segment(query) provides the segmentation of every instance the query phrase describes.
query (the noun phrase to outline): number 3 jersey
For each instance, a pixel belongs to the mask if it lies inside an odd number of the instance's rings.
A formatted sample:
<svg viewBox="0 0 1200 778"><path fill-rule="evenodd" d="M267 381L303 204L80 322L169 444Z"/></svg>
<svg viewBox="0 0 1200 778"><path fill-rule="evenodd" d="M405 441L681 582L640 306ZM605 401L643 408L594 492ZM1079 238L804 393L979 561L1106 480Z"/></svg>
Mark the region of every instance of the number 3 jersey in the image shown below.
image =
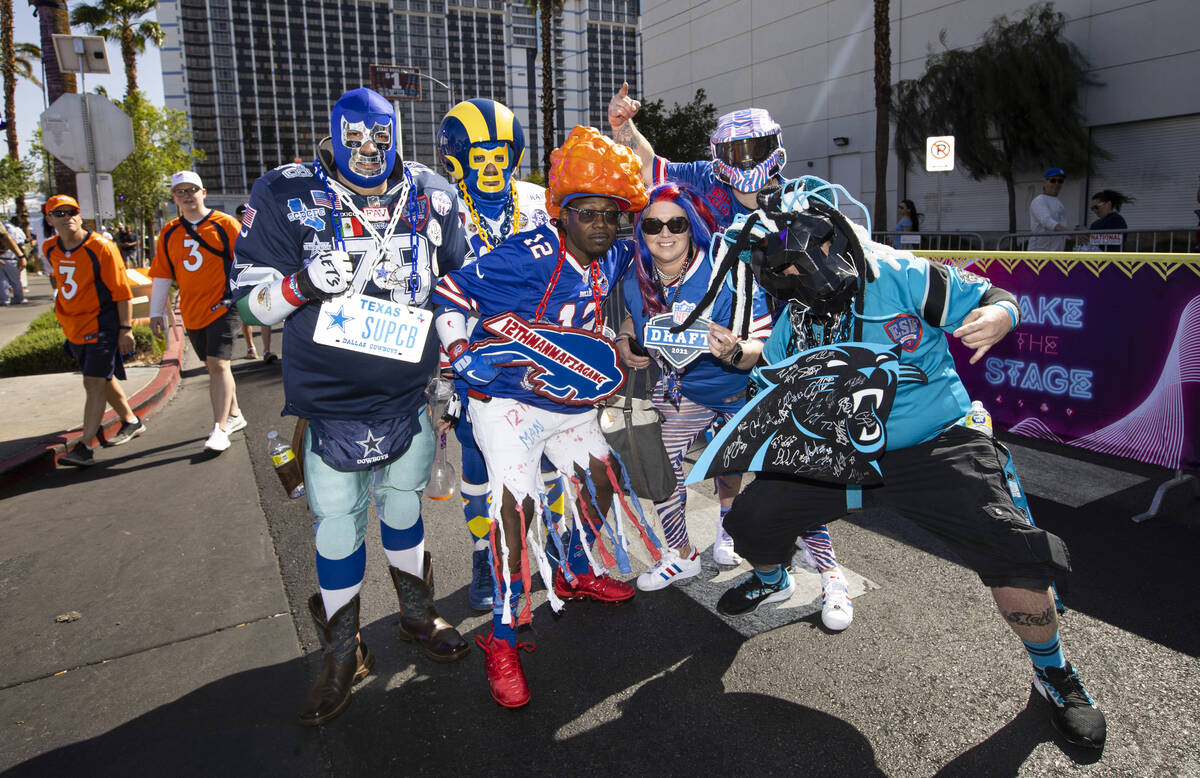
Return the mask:
<svg viewBox="0 0 1200 778"><path fill-rule="evenodd" d="M424 386L437 369L438 343L431 326L419 345L420 359L412 362L316 342L317 328L336 328L348 337L371 343L388 323L388 313L407 305L428 309L436 276L460 267L467 250L453 187L429 168L411 161L395 171L385 194L361 196L333 183L325 187L313 163L283 165L256 180L235 248L235 267L231 282L235 297L243 297L258 285L298 272L317 257L336 248L335 217L354 267L350 290L379 301L338 312L313 300L293 312L285 321L283 373L286 401L284 413L309 418L366 420L392 418L408 414L424 402ZM391 233L387 234L397 208L402 209ZM406 194L406 177L412 180L412 191ZM377 244L385 238L385 252Z"/></svg>
<svg viewBox="0 0 1200 778"><path fill-rule="evenodd" d="M542 321L593 332L597 325L597 297L601 305L629 267L634 257L633 245L626 241L617 241L605 256L595 261L598 272L594 282L590 266L583 266L565 251L556 283L554 277L560 254L560 240L556 227L544 225L534 229L514 235L474 262L445 276L435 289L435 303L461 310L468 318L476 314L483 320L500 313L511 312L532 323L536 320L538 309L549 288L553 287L546 300ZM580 413L594 410L591 406L573 407L538 395L526 384L526 366L503 367L498 377L479 390L490 396L512 398L533 406L562 413ZM477 325L469 337L471 345L494 336Z"/></svg>
<svg viewBox="0 0 1200 778"><path fill-rule="evenodd" d="M42 251L52 269L56 286L54 310L67 340L78 345L96 342L101 332L116 333L120 322L116 303L131 299L132 293L126 274L126 269L116 245L94 232L88 232L80 245L69 251L64 248L61 236L55 236L42 244Z"/></svg>
<svg viewBox="0 0 1200 778"><path fill-rule="evenodd" d="M232 216L212 209L207 215L188 230L179 217L168 223L160 233L150 271L151 278L175 279L179 287L181 311L185 328L194 330L204 328L226 312L225 302L228 294L228 283L233 247L238 235L238 223Z"/></svg>

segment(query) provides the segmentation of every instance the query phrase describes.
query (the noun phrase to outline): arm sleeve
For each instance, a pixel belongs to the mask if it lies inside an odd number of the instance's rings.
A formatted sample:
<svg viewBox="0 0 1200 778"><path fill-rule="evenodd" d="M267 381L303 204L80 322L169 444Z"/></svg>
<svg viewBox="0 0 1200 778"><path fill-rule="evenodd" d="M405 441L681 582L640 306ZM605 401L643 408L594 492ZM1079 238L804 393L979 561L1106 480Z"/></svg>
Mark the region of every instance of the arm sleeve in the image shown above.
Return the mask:
<svg viewBox="0 0 1200 778"><path fill-rule="evenodd" d="M514 300L519 298L525 285L523 265L534 261L529 251L520 240L514 238L502 243L490 252L464 268L454 271L443 277L434 290L434 301L436 305L443 305L459 309L466 315L477 315L485 317L498 313L514 310Z"/></svg>
<svg viewBox="0 0 1200 778"><path fill-rule="evenodd" d="M168 278L154 277L153 282L150 304L150 318L157 318L164 315L167 301L172 281Z"/></svg>
<svg viewBox="0 0 1200 778"><path fill-rule="evenodd" d="M1054 230L1055 226L1061 225L1050 210L1048 198L1038 195L1030 204L1031 232L1049 232Z"/></svg>

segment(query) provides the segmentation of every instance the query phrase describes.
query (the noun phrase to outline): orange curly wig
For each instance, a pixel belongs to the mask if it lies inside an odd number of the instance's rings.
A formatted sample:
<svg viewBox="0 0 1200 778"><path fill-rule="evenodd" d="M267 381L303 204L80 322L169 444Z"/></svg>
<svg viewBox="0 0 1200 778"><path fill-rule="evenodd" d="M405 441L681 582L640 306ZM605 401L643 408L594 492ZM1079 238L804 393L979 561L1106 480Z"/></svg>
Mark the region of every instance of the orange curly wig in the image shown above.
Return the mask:
<svg viewBox="0 0 1200 778"><path fill-rule="evenodd" d="M563 145L552 152L548 194L547 209L551 216L557 218L564 200L574 195L604 196L616 198L622 205L622 210L642 210L648 200L641 174L641 161L631 149L613 141L594 128L576 125Z"/></svg>

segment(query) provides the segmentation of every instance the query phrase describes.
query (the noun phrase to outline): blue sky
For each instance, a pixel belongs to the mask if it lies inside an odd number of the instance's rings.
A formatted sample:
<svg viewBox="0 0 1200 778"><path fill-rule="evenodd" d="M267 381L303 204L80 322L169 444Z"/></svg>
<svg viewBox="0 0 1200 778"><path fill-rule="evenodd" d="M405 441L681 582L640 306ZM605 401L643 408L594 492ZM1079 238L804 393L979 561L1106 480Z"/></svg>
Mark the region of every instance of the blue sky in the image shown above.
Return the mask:
<svg viewBox="0 0 1200 778"><path fill-rule="evenodd" d="M15 101L17 114L17 123L21 155L25 154L45 103L42 90L25 79L18 79ZM164 102L161 69L161 59L157 49L149 48L146 53L138 58L138 81L140 87L154 104L162 106ZM118 45L110 42L107 46L110 66L113 72L108 75L87 75L85 85L89 92L102 85L107 89L111 97L122 98L125 88L125 78ZM32 43L40 46L40 35L37 18L32 14L32 8L20 1L14 2L14 41ZM73 29L73 34L90 34L84 29ZM40 80L41 75L39 67L37 74Z"/></svg>

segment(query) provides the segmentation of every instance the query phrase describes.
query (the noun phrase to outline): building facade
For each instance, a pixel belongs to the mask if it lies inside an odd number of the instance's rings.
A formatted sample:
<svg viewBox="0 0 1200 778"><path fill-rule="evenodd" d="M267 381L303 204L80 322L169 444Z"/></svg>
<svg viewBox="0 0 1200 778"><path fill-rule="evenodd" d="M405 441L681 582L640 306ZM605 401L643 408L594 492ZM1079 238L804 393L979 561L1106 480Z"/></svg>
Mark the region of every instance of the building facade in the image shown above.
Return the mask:
<svg viewBox="0 0 1200 778"><path fill-rule="evenodd" d="M720 113L751 106L767 108L782 126L789 162L784 175L813 174L834 180L871 208L874 201L874 4L868 0L797 0L788 3L763 0L645 0L640 21L645 99L687 102L701 86ZM1200 98L1200 45L1196 39L1196 6L1187 0L1057 0L1054 7L1066 16L1065 36L1078 46L1098 84L1084 91L1082 103L1085 124L1111 159L1095 159L1093 176L1070 170L1061 197L1076 224L1088 224L1091 193L1111 187L1138 199L1121 210L1132 228L1195 225L1197 177L1200 172ZM928 54L945 46L955 48L975 46L996 16L1020 17L1029 0L915 0L891 3L892 82L921 76ZM923 215L921 229L1007 231L1007 193L1002 178L974 182L959 171L937 175L920 169L900 170L892 152L888 169L889 225L894 225L897 199L912 198ZM1028 203L1040 190L1042 169L1021 170L1017 183L1017 229L1028 228Z"/></svg>
<svg viewBox="0 0 1200 778"><path fill-rule="evenodd" d="M415 66L421 70L422 99L398 102L400 154L436 168L436 132L443 116L455 102L476 97L490 98L512 107L526 131L527 147L521 174L540 168L542 156L540 31L536 15L519 3L490 0L160 0L157 17L168 37L162 50L165 105L187 113L196 144L207 156L196 166L216 207L231 208L246 197L256 177L279 164L314 158L317 140L329 134L328 111L340 93L368 84L371 64ZM604 126L608 98L624 79L638 85L637 0L568 0L554 20L556 145L576 123Z"/></svg>

